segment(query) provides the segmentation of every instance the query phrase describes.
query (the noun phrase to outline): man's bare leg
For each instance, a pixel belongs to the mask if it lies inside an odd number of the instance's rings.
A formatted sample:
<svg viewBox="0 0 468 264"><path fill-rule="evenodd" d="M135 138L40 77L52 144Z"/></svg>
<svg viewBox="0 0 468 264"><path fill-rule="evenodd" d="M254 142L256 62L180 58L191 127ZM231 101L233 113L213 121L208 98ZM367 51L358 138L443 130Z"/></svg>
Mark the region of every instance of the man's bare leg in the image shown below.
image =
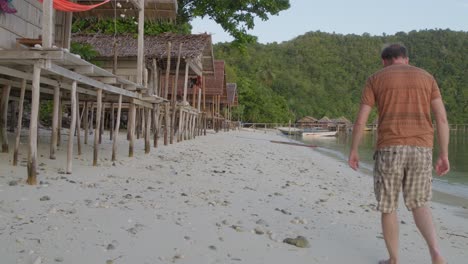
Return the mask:
<svg viewBox="0 0 468 264"><path fill-rule="evenodd" d="M442 264L446 263L444 258L441 255L440 249L438 243L430 209L427 205L420 207L412 210L414 218L416 225L424 238L428 246L432 260L432 264Z"/></svg>
<svg viewBox="0 0 468 264"><path fill-rule="evenodd" d="M379 262L385 264L399 264L399 255L398 251L399 243L399 228L397 214L395 210L394 212L390 213L382 213L381 219L382 225L383 234L386 245L389 255L389 259L385 261Z"/></svg>

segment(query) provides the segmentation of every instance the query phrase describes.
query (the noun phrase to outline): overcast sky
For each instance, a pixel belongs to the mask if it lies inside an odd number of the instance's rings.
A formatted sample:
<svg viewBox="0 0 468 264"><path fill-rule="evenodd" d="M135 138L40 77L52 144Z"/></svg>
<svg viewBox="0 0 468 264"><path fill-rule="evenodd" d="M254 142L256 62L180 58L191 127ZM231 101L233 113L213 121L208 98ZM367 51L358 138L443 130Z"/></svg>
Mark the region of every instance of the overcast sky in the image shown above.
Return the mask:
<svg viewBox="0 0 468 264"><path fill-rule="evenodd" d="M461 31L468 31L468 0L290 0L291 7L266 21L257 20L255 27L251 34L258 36L258 41L262 43L279 42L286 41L310 31L334 32L344 34L359 34L368 33L372 35L393 34L400 31L407 32L414 30L433 29L437 28ZM227 34L214 22L207 18L194 20L192 34L207 32L213 34L213 43L231 41L231 37Z"/></svg>

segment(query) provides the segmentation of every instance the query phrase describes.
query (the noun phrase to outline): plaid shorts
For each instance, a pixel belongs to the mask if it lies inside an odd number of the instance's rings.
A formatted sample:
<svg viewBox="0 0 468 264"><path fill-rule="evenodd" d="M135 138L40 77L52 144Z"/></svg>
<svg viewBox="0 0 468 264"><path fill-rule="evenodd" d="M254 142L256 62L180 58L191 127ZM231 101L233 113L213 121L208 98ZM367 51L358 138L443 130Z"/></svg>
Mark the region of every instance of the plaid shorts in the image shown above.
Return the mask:
<svg viewBox="0 0 468 264"><path fill-rule="evenodd" d="M397 209L400 189L402 189L406 207L410 210L423 206L432 198L432 148L411 146L391 146L377 150L374 155L375 162L374 171L374 191L378 203L377 210L386 213L390 213Z"/></svg>

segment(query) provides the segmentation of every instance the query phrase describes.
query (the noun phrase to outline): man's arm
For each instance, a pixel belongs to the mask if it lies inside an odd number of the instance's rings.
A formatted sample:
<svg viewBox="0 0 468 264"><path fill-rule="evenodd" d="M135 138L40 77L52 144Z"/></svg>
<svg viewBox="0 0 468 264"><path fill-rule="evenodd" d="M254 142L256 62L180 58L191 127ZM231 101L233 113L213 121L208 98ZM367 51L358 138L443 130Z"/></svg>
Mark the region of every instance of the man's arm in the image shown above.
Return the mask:
<svg viewBox="0 0 468 264"><path fill-rule="evenodd" d="M437 133L439 148L439 156L435 166L436 173L440 176L442 176L449 172L450 168L448 157L449 130L445 108L441 98L438 98L431 101L431 107L435 118L437 129Z"/></svg>
<svg viewBox="0 0 468 264"><path fill-rule="evenodd" d="M361 104L361 106L353 128L352 140L348 163L351 168L355 170L359 169L359 162L358 147L360 143L363 133L365 127L371 110L371 106L365 104Z"/></svg>

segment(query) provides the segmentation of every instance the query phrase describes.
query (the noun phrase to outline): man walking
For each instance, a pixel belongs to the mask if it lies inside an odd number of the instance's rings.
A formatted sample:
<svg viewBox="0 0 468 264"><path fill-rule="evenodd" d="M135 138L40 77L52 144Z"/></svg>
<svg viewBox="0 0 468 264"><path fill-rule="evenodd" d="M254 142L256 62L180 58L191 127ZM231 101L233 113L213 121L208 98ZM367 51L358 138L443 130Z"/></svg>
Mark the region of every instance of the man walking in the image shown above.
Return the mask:
<svg viewBox="0 0 468 264"><path fill-rule="evenodd" d="M433 264L446 263L440 252L429 204L432 194L432 151L434 130L432 124L431 109L436 122L439 147L439 156L435 166L436 173L441 176L447 173L450 169L448 154L449 131L446 114L438 86L433 76L422 69L409 65L409 61L406 48L399 44L391 44L382 51L381 56L384 68L368 78L362 95L360 109L353 130L352 144L348 163L352 169L357 170L359 166L358 146L370 112L373 106L377 106L379 116L378 125L378 137L376 149L374 156L375 161L374 172L374 190L378 205L377 209L382 213L381 218L384 238L390 259L379 262L381 264L399 264L399 230L397 213L398 199L400 190L402 190L406 207L412 211L416 225L427 243Z"/></svg>

